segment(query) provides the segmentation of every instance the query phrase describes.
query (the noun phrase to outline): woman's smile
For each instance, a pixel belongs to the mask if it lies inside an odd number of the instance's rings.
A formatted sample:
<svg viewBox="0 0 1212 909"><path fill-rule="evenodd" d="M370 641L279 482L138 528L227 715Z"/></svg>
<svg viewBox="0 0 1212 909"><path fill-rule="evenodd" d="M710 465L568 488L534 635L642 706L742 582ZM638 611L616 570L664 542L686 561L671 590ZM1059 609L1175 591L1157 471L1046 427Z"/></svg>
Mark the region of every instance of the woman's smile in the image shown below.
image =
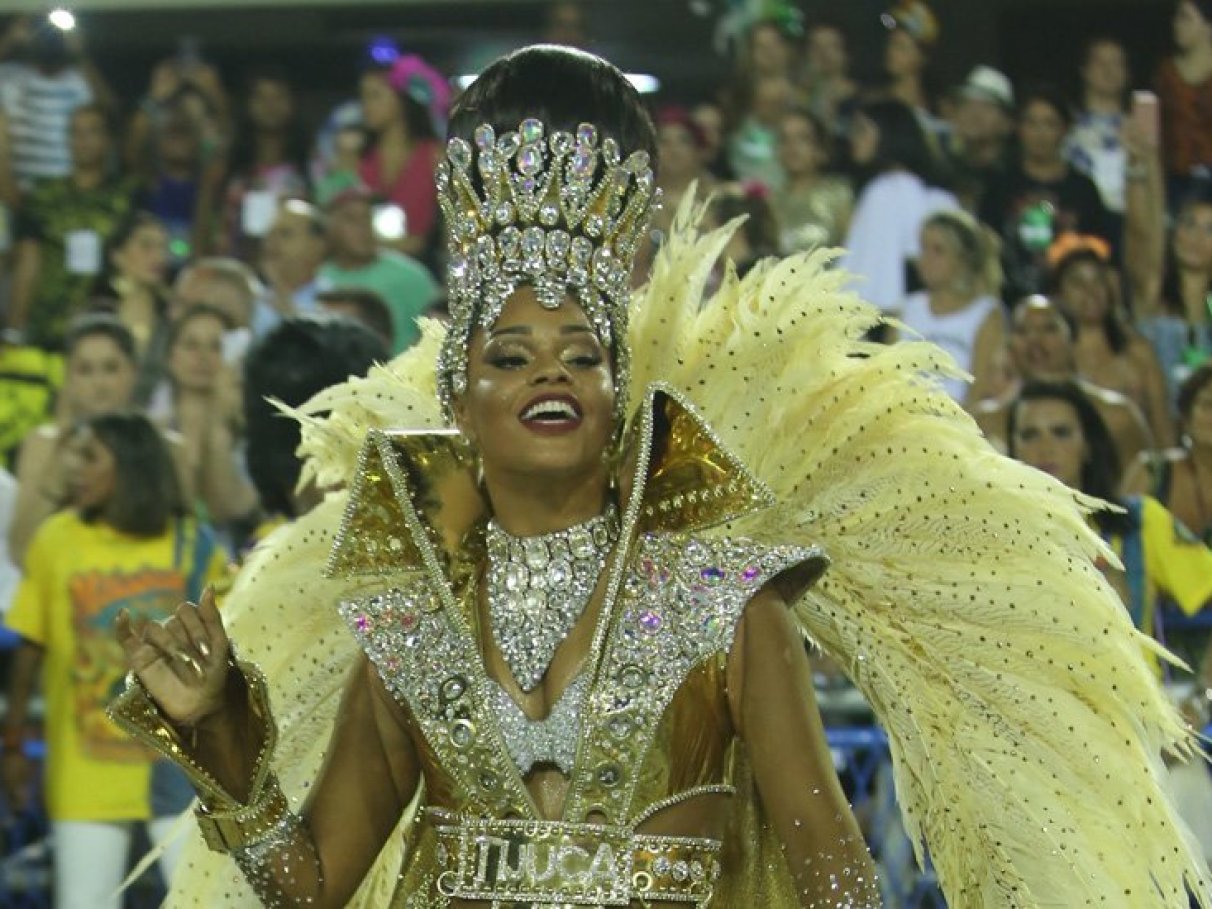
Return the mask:
<svg viewBox="0 0 1212 909"><path fill-rule="evenodd" d="M567 393L545 393L537 396L527 403L518 418L529 431L542 435L564 434L575 431L582 425L582 408L575 396Z"/></svg>

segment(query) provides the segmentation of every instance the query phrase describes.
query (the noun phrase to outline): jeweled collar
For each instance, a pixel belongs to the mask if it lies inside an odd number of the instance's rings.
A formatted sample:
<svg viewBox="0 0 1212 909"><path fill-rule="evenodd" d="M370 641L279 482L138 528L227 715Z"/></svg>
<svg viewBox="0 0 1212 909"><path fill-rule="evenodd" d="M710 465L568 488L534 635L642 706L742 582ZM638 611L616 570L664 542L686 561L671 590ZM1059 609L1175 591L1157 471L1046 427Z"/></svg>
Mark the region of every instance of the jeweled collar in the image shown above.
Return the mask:
<svg viewBox="0 0 1212 909"><path fill-rule="evenodd" d="M381 575L423 570L445 574L470 530L488 516L488 505L476 483L472 455L461 435L453 430L416 432L371 430L361 452L344 519L326 569L328 576ZM630 431L617 478L624 509L626 532L692 532L728 522L774 504L774 495L729 452L687 399L668 385L650 385Z"/></svg>

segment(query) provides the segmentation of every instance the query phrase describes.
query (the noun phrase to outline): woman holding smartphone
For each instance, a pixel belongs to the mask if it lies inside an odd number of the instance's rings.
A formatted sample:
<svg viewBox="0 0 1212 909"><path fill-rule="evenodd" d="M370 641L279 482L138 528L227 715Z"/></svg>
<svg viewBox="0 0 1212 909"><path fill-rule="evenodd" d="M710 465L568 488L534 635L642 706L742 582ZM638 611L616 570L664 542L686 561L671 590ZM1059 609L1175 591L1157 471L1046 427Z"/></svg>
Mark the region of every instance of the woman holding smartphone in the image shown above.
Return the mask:
<svg viewBox="0 0 1212 909"><path fill-rule="evenodd" d="M1125 230L1125 268L1138 328L1154 347L1166 379L1171 403L1185 379L1200 365L1212 359L1212 186L1195 184L1180 201L1172 229L1166 230L1166 190L1159 137L1157 98L1149 93L1134 93L1132 116L1123 134L1129 154Z"/></svg>

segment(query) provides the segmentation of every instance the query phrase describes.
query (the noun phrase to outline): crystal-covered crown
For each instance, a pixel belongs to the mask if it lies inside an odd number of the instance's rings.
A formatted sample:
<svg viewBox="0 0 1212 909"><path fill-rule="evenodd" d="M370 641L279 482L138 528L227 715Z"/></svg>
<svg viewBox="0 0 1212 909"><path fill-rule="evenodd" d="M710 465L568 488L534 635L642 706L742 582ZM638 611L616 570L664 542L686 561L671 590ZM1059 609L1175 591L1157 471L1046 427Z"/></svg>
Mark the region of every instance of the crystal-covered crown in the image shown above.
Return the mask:
<svg viewBox="0 0 1212 909"><path fill-rule="evenodd" d="M620 401L627 382L626 319L633 256L646 227L658 193L647 152L637 151L624 158L614 138L600 138L592 124L580 124L575 134L562 131L547 132L541 120L527 119L515 130L497 137L492 126L482 125L473 132L474 145L458 137L449 141L445 159L437 165L437 193L449 241L448 294L451 323L438 361L438 391L449 419L453 397L465 391L468 348L474 326L492 327L509 296L519 285L532 284L541 305L555 310L570 293L581 306L603 344L612 350Z"/></svg>

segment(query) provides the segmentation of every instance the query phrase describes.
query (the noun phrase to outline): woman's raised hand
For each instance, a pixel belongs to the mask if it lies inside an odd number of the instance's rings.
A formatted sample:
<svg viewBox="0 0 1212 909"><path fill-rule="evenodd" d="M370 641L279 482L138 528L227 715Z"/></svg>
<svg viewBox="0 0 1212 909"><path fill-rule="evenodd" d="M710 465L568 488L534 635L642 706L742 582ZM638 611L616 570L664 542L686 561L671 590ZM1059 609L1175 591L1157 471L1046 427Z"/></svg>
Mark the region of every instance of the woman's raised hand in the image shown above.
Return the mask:
<svg viewBox="0 0 1212 909"><path fill-rule="evenodd" d="M128 665L169 720L177 725L192 726L223 708L229 665L229 642L216 606L213 588L207 587L198 604L183 602L171 617L162 622L134 619L123 609L116 622L117 637L125 652Z"/></svg>

